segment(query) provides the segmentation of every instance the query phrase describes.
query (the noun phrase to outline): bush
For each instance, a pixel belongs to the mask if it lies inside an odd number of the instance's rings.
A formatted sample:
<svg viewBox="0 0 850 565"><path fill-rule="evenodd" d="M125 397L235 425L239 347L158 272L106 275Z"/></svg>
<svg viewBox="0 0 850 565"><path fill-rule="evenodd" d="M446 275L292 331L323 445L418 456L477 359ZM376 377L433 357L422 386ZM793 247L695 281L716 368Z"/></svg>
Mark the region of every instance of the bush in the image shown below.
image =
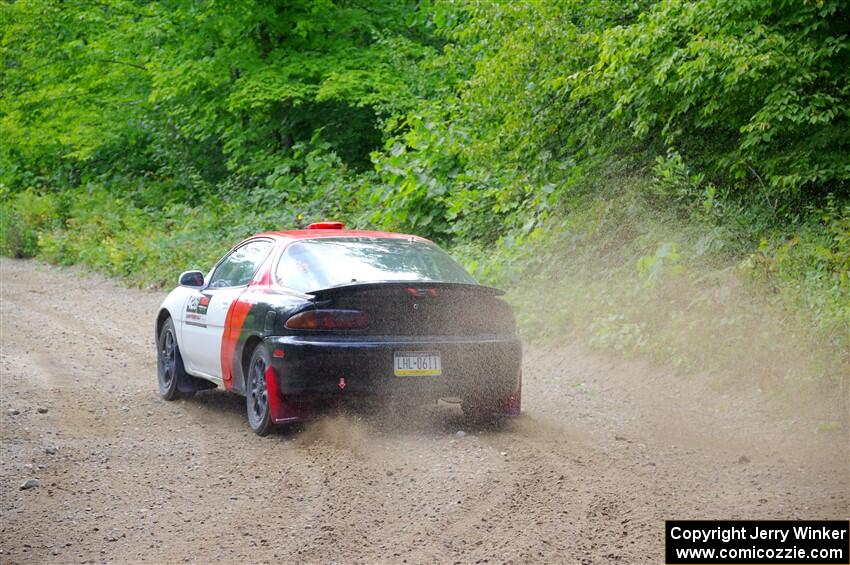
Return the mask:
<svg viewBox="0 0 850 565"><path fill-rule="evenodd" d="M21 258L38 256L39 252L39 238L42 233L61 223L61 219L55 198L44 195L40 195L31 190L10 194L0 189L0 196L4 200L0 209L0 251L5 255Z"/></svg>

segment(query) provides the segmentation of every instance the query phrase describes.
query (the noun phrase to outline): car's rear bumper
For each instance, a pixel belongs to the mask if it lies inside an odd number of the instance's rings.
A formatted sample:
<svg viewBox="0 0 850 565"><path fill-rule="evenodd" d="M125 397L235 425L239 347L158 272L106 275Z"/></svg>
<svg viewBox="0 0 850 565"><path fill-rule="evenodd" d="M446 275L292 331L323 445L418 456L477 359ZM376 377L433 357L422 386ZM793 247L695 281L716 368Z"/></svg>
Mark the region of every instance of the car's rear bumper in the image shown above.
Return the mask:
<svg viewBox="0 0 850 565"><path fill-rule="evenodd" d="M373 336L345 339L331 338L286 336L267 338L266 342L272 361L274 384L270 383L283 402L275 420L288 421L305 419L292 415L316 401L340 400L365 396L429 400L444 397L459 397L510 415L518 415L522 348L517 337L486 336L482 337L444 337L386 338ZM398 351L440 352L442 371L440 376L395 376L393 366L394 354Z"/></svg>

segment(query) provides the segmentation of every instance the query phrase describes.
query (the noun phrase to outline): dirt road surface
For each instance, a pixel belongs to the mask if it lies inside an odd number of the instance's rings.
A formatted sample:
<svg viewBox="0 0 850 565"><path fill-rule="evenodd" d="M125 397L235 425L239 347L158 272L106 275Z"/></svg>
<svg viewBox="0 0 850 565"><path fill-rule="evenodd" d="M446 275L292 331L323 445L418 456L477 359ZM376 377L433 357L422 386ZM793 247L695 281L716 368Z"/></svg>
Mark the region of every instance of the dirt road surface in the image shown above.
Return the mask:
<svg viewBox="0 0 850 565"><path fill-rule="evenodd" d="M817 433L811 421L767 414L757 396L712 390L699 380L638 361L623 361L570 344L525 349L524 417L499 430L471 428L453 406L436 406L403 417L333 414L303 428L257 437L247 428L243 400L219 390L201 392L193 399L167 403L157 396L152 324L163 293L127 289L93 276L28 261L2 260L2 305L0 515L0 563L334 562L339 563L663 563L663 520L673 518L847 518L850 514L847 435L839 431ZM38 479L38 488L20 489L26 479Z"/></svg>

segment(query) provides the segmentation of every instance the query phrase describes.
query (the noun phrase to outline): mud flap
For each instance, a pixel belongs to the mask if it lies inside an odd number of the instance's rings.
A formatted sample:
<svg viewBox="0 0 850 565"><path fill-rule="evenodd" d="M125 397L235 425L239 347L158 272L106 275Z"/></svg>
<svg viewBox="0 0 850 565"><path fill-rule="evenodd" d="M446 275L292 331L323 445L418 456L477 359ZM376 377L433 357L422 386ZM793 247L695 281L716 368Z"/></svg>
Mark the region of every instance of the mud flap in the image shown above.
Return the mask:
<svg viewBox="0 0 850 565"><path fill-rule="evenodd" d="M521 412L522 384L522 377L520 376L519 384L517 390L502 398L499 403L499 414L503 416L514 417L520 416Z"/></svg>
<svg viewBox="0 0 850 565"><path fill-rule="evenodd" d="M313 418L315 411L312 403L293 399L288 399L281 395L279 391L277 372L271 364L266 370L265 374L271 422L275 424L294 423L307 421Z"/></svg>
<svg viewBox="0 0 850 565"><path fill-rule="evenodd" d="M520 374L520 377L517 389L500 398L488 399L484 402L469 402L465 400L462 404L462 408L465 414L475 420L498 420L504 418L519 417L521 413L522 379Z"/></svg>

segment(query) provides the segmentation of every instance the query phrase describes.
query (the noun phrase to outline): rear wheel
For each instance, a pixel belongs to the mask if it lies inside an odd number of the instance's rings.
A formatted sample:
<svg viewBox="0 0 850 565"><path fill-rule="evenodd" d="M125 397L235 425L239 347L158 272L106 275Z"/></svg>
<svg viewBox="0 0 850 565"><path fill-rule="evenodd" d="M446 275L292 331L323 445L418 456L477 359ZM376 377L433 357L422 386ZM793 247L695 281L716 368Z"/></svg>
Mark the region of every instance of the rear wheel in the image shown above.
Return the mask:
<svg viewBox="0 0 850 565"><path fill-rule="evenodd" d="M272 426L269 403L268 389L265 376L266 371L270 364L270 357L264 346L260 344L255 348L249 363L246 384L246 404L248 421L251 428L258 435L266 435Z"/></svg>
<svg viewBox="0 0 850 565"><path fill-rule="evenodd" d="M162 326L157 342L157 371L159 390L161 397L169 402L185 395L178 390L178 382L187 378L181 354L178 347L174 325L169 317Z"/></svg>
<svg viewBox="0 0 850 565"><path fill-rule="evenodd" d="M463 413L467 418L475 422L484 423L501 419L494 403L484 403L474 400L464 400L461 405Z"/></svg>

